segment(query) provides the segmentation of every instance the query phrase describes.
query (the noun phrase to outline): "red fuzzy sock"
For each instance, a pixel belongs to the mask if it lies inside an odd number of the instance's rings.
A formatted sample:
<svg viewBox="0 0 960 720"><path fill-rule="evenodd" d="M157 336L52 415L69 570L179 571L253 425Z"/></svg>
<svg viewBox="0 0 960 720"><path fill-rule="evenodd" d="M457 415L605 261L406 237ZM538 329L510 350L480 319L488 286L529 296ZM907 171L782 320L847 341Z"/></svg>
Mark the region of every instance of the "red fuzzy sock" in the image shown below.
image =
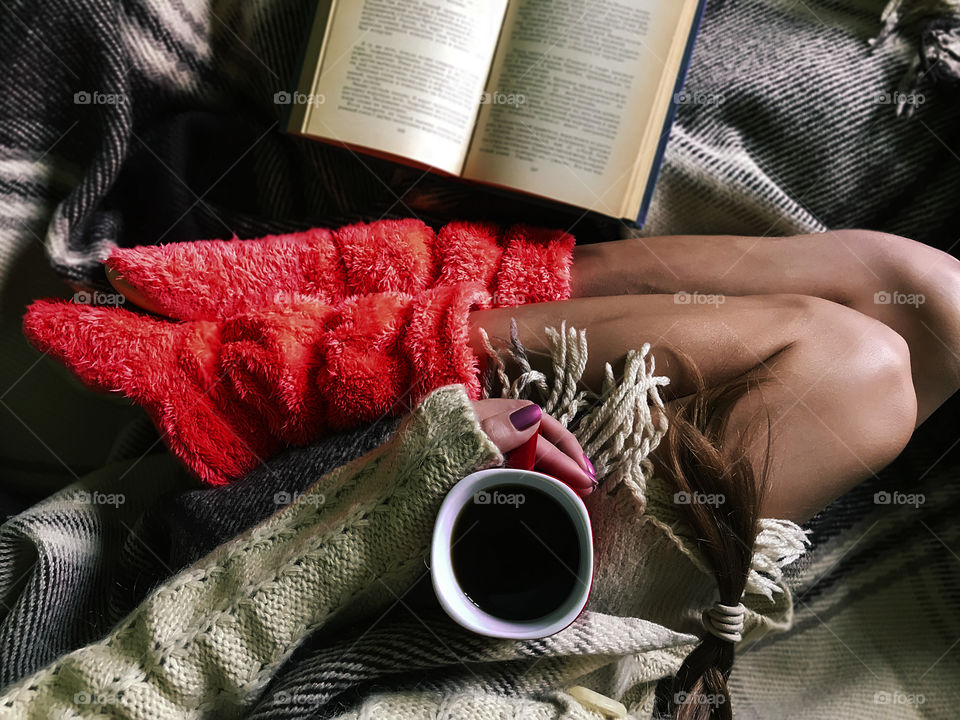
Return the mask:
<svg viewBox="0 0 960 720"><path fill-rule="evenodd" d="M61 361L87 385L96 389L123 393L145 408L173 453L200 479L211 484L221 484L244 474L278 449L279 443L249 406L237 403L222 379L219 366L220 328L212 322L168 323L122 309L91 306L69 302L39 300L30 305L24 319L24 333L36 348Z"/></svg>
<svg viewBox="0 0 960 720"><path fill-rule="evenodd" d="M350 295L387 291L415 293L428 288L462 282L478 282L494 295L494 305L500 307L568 298L574 238L565 232L517 225L503 233L499 227L490 223L454 222L443 227L438 234L418 220L409 219L350 225L335 232L317 228L306 232L248 240L211 240L115 250L105 263L165 315L182 320L223 319L272 304L287 304L308 298L332 305Z"/></svg>
<svg viewBox="0 0 960 720"><path fill-rule="evenodd" d="M318 344L326 333L326 324L335 310L320 302L301 301L288 306L279 306L234 317L223 322L218 365L237 399L251 405L267 423L270 432L285 444L297 446L306 444L318 436L331 422L321 402L315 376Z"/></svg>
<svg viewBox="0 0 960 720"><path fill-rule="evenodd" d="M332 232L325 229L315 229L300 233L265 237L253 240L212 240L115 249L105 263L151 302L160 312L172 318L186 320L213 320L225 318L273 304L287 304L306 297L329 303L339 302L349 293L337 243Z"/></svg>
<svg viewBox="0 0 960 720"><path fill-rule="evenodd" d="M570 297L570 270L575 239L563 231L540 228L523 225L515 225L508 229L504 242L505 247L495 279L496 286L491 290L495 307L511 307L524 304L565 300Z"/></svg>
<svg viewBox="0 0 960 720"><path fill-rule="evenodd" d="M344 227L337 231L335 236L339 247L341 260L345 269L350 294L364 294L387 291L416 293L432 285L437 275L438 269L433 253L435 238L434 231L418 219L380 221L369 224L357 224Z"/></svg>
<svg viewBox="0 0 960 720"><path fill-rule="evenodd" d="M468 314L472 308L489 307L490 295L477 284L462 283L411 294L388 292L349 297L335 307L309 301L247 313L222 321L165 322L122 309L95 307L60 301L37 301L28 308L23 327L28 338L39 349L59 359L90 387L123 393L145 407L171 449L197 477L210 484L223 484L246 473L281 447L307 444L331 428L344 429L408 410L433 389L451 383L463 383L472 397L480 397L477 363L468 340Z"/></svg>

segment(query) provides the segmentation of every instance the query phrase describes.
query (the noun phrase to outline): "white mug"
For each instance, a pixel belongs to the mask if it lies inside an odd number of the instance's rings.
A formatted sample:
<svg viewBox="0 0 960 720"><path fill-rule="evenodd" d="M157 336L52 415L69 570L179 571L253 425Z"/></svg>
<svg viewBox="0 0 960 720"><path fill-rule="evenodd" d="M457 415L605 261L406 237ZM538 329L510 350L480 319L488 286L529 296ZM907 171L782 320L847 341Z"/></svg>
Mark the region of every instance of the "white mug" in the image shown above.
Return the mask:
<svg viewBox="0 0 960 720"><path fill-rule="evenodd" d="M562 630L577 618L587 604L592 583L594 564L592 530L588 511L581 498L565 483L537 471L507 468L495 468L476 472L463 478L451 489L441 506L434 527L431 551L431 575L435 593L446 613L461 626L484 636L513 639L532 639L546 637ZM554 499L569 516L577 534L579 549L579 567L569 569L576 574L576 581L570 594L545 616L531 620L518 621L496 617L478 607L462 589L454 573L452 554L454 526L461 513L477 494L498 485L517 485L531 487Z"/></svg>

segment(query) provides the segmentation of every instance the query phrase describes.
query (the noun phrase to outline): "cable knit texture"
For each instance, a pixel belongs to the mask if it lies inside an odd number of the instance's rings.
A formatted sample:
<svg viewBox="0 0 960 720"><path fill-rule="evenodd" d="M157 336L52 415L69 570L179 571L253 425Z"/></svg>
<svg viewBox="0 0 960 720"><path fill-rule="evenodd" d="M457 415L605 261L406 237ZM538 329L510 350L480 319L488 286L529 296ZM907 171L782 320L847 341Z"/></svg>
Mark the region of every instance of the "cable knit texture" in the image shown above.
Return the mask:
<svg viewBox="0 0 960 720"><path fill-rule="evenodd" d="M469 472L503 463L503 456L483 432L462 385L450 385L433 391L404 421L391 442L323 477L293 504L165 583L102 641L69 654L8 690L0 702L0 716L14 718L86 717L102 711L113 718L220 718L255 696L306 633L347 610L382 606L393 597L389 588L405 586L423 572L423 554L429 543L435 515L448 488Z"/></svg>
<svg viewBox="0 0 960 720"><path fill-rule="evenodd" d="M206 241L116 250L107 262L147 299L177 322L157 319L125 309L47 300L32 303L24 319L24 332L36 347L61 361L91 388L122 393L144 406L172 451L197 478L214 485L224 484L248 472L283 447L302 446L332 429L348 429L387 415L400 416L438 386L460 382L475 400L480 392L477 362L469 342L469 313L471 309L568 299L574 238L565 232L518 225L503 230L491 224L456 222L435 232L417 219L351 225L332 232L324 229L254 240Z"/></svg>

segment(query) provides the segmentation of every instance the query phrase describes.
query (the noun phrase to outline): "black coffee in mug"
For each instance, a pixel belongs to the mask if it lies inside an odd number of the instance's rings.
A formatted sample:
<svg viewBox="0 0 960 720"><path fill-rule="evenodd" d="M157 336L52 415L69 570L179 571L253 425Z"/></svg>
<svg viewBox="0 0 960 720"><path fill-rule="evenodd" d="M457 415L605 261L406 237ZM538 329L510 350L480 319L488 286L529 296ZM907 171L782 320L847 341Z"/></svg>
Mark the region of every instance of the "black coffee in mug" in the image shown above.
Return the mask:
<svg viewBox="0 0 960 720"><path fill-rule="evenodd" d="M528 485L506 484L490 487L475 494L457 516L451 538L451 564L457 583L473 604L486 613L505 620L522 622L542 618L563 605L581 582L577 575L580 562L580 544L574 521L557 500L544 492Z"/></svg>

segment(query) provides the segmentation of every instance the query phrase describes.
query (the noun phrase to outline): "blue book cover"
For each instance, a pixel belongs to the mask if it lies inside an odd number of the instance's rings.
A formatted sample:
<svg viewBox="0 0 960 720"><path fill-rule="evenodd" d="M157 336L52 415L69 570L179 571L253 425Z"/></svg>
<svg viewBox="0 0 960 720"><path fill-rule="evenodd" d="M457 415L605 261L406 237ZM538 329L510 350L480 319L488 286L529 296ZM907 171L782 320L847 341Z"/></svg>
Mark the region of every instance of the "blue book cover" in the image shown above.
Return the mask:
<svg viewBox="0 0 960 720"><path fill-rule="evenodd" d="M707 0L700 0L695 19L687 42L681 67L674 89L673 99L664 124L658 147L647 183L639 215L636 221L638 229L644 226L671 132L677 109L677 101L683 90L697 37L700 29L705 11Z"/></svg>

